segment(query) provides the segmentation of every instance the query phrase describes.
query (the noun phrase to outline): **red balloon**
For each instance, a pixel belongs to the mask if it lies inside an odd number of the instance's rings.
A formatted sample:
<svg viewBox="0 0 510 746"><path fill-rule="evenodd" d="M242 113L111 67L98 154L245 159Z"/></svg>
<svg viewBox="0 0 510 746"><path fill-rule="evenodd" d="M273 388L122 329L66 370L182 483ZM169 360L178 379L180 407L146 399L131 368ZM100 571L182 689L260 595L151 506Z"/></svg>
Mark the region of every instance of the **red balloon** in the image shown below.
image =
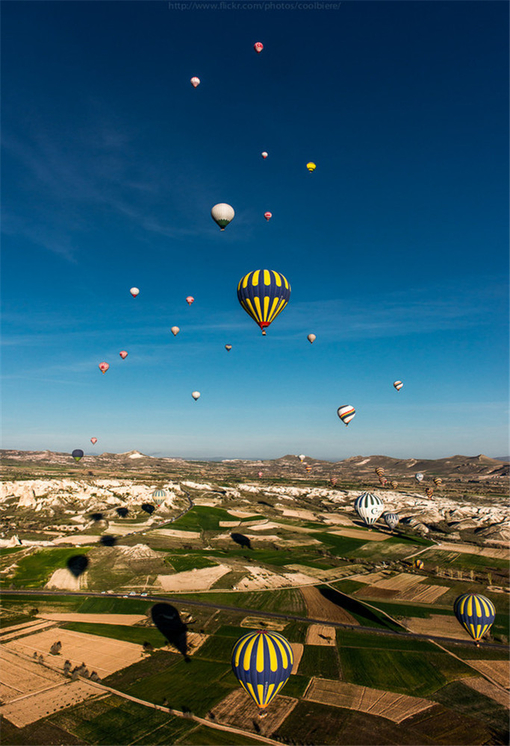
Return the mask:
<svg viewBox="0 0 510 746"><path fill-rule="evenodd" d="M194 298L192 296L188 296L187 298L186 296L186 302L190 305L194 302Z"/></svg>
<svg viewBox="0 0 510 746"><path fill-rule="evenodd" d="M272 215L272 213L270 212L266 212L265 211L264 216L268 222L271 219Z"/></svg>
<svg viewBox="0 0 510 746"><path fill-rule="evenodd" d="M98 367L104 375L109 368L109 364L105 362L101 362Z"/></svg>
<svg viewBox="0 0 510 746"><path fill-rule="evenodd" d="M121 351L119 354L122 359L125 359L128 355L129 354L125 351Z"/></svg>
<svg viewBox="0 0 510 746"><path fill-rule="evenodd" d="M257 42L254 44L254 48L257 53L260 53L263 49L264 48L262 43L261 42Z"/></svg>
<svg viewBox="0 0 510 746"><path fill-rule="evenodd" d="M90 439L92 444L95 445L97 442L97 438L93 437Z"/></svg>

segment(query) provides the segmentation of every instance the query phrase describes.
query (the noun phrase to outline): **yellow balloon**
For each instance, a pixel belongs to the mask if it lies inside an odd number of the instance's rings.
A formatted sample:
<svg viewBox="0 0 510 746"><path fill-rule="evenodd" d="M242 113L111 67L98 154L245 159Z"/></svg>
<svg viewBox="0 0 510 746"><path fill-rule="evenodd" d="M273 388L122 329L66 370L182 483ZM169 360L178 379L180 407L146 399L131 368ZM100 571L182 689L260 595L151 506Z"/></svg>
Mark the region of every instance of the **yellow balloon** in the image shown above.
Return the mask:
<svg viewBox="0 0 510 746"><path fill-rule="evenodd" d="M308 172L313 172L316 168L316 164L312 162L308 162L310 163L307 163L307 169L310 171Z"/></svg>

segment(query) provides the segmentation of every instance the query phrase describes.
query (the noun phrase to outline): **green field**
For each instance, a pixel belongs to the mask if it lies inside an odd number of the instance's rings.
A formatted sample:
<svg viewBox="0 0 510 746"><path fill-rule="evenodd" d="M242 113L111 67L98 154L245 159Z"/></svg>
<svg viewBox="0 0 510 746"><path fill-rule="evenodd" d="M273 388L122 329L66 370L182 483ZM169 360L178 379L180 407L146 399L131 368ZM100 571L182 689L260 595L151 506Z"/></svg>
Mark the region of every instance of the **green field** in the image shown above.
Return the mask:
<svg viewBox="0 0 510 746"><path fill-rule="evenodd" d="M179 741L179 745L202 746L232 746L234 737L236 746L260 746L260 741L250 738L247 736L234 735L228 732L201 725L185 734Z"/></svg>
<svg viewBox="0 0 510 746"><path fill-rule="evenodd" d="M165 559L165 563L172 566L176 573L187 571L194 569L199 569L218 566L216 562L210 560L209 557L199 553L183 554L176 554L170 551Z"/></svg>
<svg viewBox="0 0 510 746"><path fill-rule="evenodd" d="M219 521L229 521L236 520L226 510L219 508L212 507L194 506L188 513L172 523L172 527L181 530L199 531L203 530L208 531L220 530Z"/></svg>
<svg viewBox="0 0 510 746"><path fill-rule="evenodd" d="M195 714L202 717L231 691L239 685L232 672L230 664L201 659L194 656L188 663L182 658L168 669L145 678L130 685L126 688L117 686L130 695L161 705L165 697L169 703L169 707L183 711L190 710Z"/></svg>
<svg viewBox="0 0 510 746"><path fill-rule="evenodd" d="M508 710L490 698L478 692L461 682L454 682L433 693L433 699L438 702L457 711L482 722L496 731L497 737L501 739L501 743L508 743L509 729Z"/></svg>
<svg viewBox="0 0 510 746"><path fill-rule="evenodd" d="M162 647L166 645L167 641L158 629L154 628L134 627L122 625L101 624L77 622L70 622L63 625L65 629L83 633L91 634L114 639L142 645L146 642L150 643L154 648Z"/></svg>
<svg viewBox="0 0 510 746"><path fill-rule="evenodd" d="M438 648L432 643L422 640L406 637L402 635L373 634L347 629L339 629L337 632L337 644L339 648L369 648L378 649L423 652L437 652Z"/></svg>
<svg viewBox="0 0 510 746"><path fill-rule="evenodd" d="M303 655L300 662L298 672L301 675L309 677L313 676L328 679L339 679L339 669L337 653L334 647L330 646L310 645L305 645Z"/></svg>
<svg viewBox="0 0 510 746"><path fill-rule="evenodd" d="M184 604L185 599L205 601L214 604L243 608L247 610L260 610L277 612L300 616L306 616L306 609L304 601L299 589L279 589L270 591L239 592L196 594L183 594L179 596Z"/></svg>
<svg viewBox="0 0 510 746"><path fill-rule="evenodd" d="M16 587L35 588L44 586L55 570L65 568L69 558L73 556L87 554L92 547L54 548L42 549L34 553L20 559L15 573L13 577L4 582L9 584L13 583Z"/></svg>
<svg viewBox="0 0 510 746"><path fill-rule="evenodd" d="M75 707L68 709L49 718L49 722L56 725L90 744L115 744L115 746L128 746L134 743L146 744L173 743L182 734L194 727L194 722L162 712L113 695L101 700L89 700Z"/></svg>
<svg viewBox="0 0 510 746"><path fill-rule="evenodd" d="M415 651L380 650L369 648L354 648L340 647L341 667L345 680L355 684L421 697L427 697L454 679L476 675L472 669L445 653L440 652L423 654Z"/></svg>

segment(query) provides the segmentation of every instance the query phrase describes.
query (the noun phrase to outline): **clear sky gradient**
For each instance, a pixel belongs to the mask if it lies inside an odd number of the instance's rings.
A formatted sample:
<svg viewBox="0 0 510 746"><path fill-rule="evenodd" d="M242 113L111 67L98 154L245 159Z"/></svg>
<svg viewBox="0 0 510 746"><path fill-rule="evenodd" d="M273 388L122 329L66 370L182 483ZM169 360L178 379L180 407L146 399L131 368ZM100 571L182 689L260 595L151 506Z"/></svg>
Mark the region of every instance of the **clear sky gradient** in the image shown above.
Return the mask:
<svg viewBox="0 0 510 746"><path fill-rule="evenodd" d="M336 460L359 454L436 458L458 453L508 455L508 4L484 0L480 2L342 2L336 10L273 11L176 10L164 2L8 2L2 4L3 130L3 365L3 447L32 450L139 451L166 456L273 458L289 452ZM264 336L238 303L235 289L243 274L265 266L283 273L292 285L291 301ZM223 234L212 221L209 209L218 202L231 203L237 216ZM358 413L347 429L336 416L338 406L352 404ZM203 81L195 91L188 80L195 74ZM108 361L111 369L103 376L97 365ZM405 383L398 394L391 385L397 378ZM252 48L257 40L265 45L260 56ZM128 293L132 285L141 288L136 300ZM318 164L312 175L305 167L309 160ZM190 393L198 389L203 396L195 404ZM318 336L313 346L305 339L311 331Z"/></svg>

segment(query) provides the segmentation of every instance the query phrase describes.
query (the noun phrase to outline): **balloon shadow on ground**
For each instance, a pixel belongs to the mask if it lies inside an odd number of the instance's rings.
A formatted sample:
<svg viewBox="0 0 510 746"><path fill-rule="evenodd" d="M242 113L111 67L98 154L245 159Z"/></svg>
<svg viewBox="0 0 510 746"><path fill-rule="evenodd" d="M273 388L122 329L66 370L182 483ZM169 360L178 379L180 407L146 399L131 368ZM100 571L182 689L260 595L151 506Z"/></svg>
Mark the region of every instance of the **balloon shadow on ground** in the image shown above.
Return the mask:
<svg viewBox="0 0 510 746"><path fill-rule="evenodd" d="M389 629L397 630L402 628L398 625L394 625L386 624L382 617L379 617L363 604L331 588L325 587L319 587L320 594L326 599L339 607L355 616L354 624L356 621L356 616L359 623L363 626L375 626L380 628L382 625Z"/></svg>
<svg viewBox="0 0 510 746"><path fill-rule="evenodd" d="M246 547L250 549L254 549L252 548L250 539L248 537L238 533L231 533L231 539L242 547Z"/></svg>
<svg viewBox="0 0 510 746"><path fill-rule="evenodd" d="M151 609L151 615L153 623L170 644L172 644L183 656L186 662L191 662L187 654L188 647L187 640L187 625L183 623L176 608L166 602L162 602L154 605Z"/></svg>
<svg viewBox="0 0 510 746"><path fill-rule="evenodd" d="M103 520L103 513L100 512L90 513L90 519L96 522L99 521Z"/></svg>
<svg viewBox="0 0 510 746"><path fill-rule="evenodd" d="M117 509L116 507L116 512L119 517L125 517L128 515L129 511L129 509L125 507L118 507Z"/></svg>
<svg viewBox="0 0 510 746"><path fill-rule="evenodd" d="M85 572L89 564L89 561L86 555L75 555L70 557L67 561L66 565L68 570L77 578Z"/></svg>
<svg viewBox="0 0 510 746"><path fill-rule="evenodd" d="M148 513L150 516L155 510L155 506L151 504L147 503L145 503L141 505L141 509Z"/></svg>
<svg viewBox="0 0 510 746"><path fill-rule="evenodd" d="M112 535L104 535L100 537L100 543L104 546L111 547L115 545L117 541L116 537Z"/></svg>

